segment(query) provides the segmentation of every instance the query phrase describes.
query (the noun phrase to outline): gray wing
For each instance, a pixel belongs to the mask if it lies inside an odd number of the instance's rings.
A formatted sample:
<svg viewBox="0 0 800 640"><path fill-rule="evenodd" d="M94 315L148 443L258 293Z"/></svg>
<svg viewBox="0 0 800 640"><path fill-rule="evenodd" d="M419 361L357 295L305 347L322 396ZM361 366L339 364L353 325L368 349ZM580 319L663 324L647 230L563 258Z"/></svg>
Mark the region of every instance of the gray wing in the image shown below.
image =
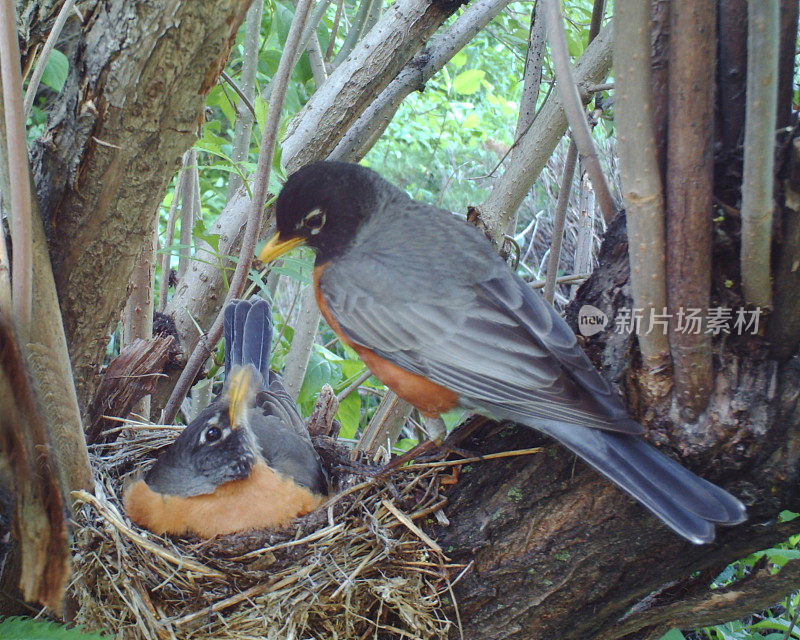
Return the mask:
<svg viewBox="0 0 800 640"><path fill-rule="evenodd" d="M268 388L257 395L256 400L255 416L251 423L251 428L257 440L261 454L269 465L281 473L294 479L297 483L310 489L316 494L328 495L328 478L302 419L293 400L286 391L278 375L270 370Z"/></svg>
<svg viewBox="0 0 800 640"><path fill-rule="evenodd" d="M368 274L373 270L361 255L358 261L336 261L327 267L319 284L331 311L349 338L406 370L424 376L458 393L462 406L481 410L496 418L512 419L534 427L567 423L627 433L642 433L642 427L631 419L607 383L593 367L563 319L502 262L476 281L450 280L447 293L437 297L426 293L430 286L421 287L417 294L397 293L396 288L405 286L402 276L393 289L374 285Z"/></svg>

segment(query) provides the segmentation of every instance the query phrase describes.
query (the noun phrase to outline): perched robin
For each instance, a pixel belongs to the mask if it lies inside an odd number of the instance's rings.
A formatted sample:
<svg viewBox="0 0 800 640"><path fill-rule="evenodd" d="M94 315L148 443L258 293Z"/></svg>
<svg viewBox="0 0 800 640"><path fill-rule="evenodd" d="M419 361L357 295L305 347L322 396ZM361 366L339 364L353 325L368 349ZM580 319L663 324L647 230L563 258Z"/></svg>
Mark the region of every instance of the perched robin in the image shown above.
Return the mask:
<svg viewBox="0 0 800 640"><path fill-rule="evenodd" d="M263 300L244 301L231 301L225 312L225 363L227 378L222 393L194 420L160 456L143 478L130 485L124 496L125 509L133 521L156 533L195 533L205 538L255 528L279 527L319 506L328 494L327 477L294 402L284 389L278 376L269 369L272 328L270 306Z"/></svg>
<svg viewBox="0 0 800 640"><path fill-rule="evenodd" d="M258 256L266 262L303 243L316 250L313 282L320 310L333 330L357 352L376 376L425 415L436 415L459 406L496 419L513 420L554 437L647 507L677 533L697 544L712 541L716 524L738 524L746 519L745 507L731 494L695 475L645 442L640 436L644 429L628 415L621 401L593 367L562 317L505 264L480 232L441 209L414 200L367 168L349 163L321 162L303 167L289 178L276 201L277 231Z"/></svg>

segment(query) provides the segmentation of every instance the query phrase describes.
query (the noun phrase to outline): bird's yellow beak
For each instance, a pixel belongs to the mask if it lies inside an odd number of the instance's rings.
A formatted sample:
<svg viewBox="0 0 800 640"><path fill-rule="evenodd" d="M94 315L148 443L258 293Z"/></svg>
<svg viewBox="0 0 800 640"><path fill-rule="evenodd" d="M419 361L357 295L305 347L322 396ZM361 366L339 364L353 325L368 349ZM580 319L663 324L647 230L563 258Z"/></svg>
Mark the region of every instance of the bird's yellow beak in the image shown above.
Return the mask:
<svg viewBox="0 0 800 640"><path fill-rule="evenodd" d="M251 370L247 366L240 369L235 370L228 384L227 392L229 404L228 408L230 425L234 430L241 425L243 416L249 407L249 403L251 394Z"/></svg>
<svg viewBox="0 0 800 640"><path fill-rule="evenodd" d="M258 254L258 259L263 262L267 263L272 261L284 254L293 248L302 244L306 241L303 238L297 237L282 240L279 233L275 233Z"/></svg>

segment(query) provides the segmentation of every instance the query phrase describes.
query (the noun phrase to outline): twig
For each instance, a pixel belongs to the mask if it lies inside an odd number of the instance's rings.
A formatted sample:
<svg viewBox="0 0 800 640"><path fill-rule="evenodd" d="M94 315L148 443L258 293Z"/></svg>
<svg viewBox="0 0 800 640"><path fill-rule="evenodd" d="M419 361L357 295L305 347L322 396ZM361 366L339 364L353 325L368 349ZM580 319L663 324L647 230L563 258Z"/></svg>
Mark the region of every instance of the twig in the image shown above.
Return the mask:
<svg viewBox="0 0 800 640"><path fill-rule="evenodd" d="M552 238L547 267L544 296L548 303L552 304L557 280L562 246L567 208L571 192L573 178L577 161L577 145L571 137L567 154L554 216Z"/></svg>
<svg viewBox="0 0 800 640"><path fill-rule="evenodd" d="M163 312L166 306L167 302L169 282L169 277L171 269L172 247L174 239L174 233L181 190L180 186L182 181L182 173L179 173L173 192L173 197L168 215L165 233L164 247L164 251L161 257L161 273L159 287L159 311Z"/></svg>
<svg viewBox="0 0 800 640"><path fill-rule="evenodd" d="M748 2L748 59L741 216L741 266L743 294L746 302L755 306L767 307L772 301L770 259L772 235L775 138L778 79L779 29L779 0L764 0L760 2Z"/></svg>
<svg viewBox="0 0 800 640"><path fill-rule="evenodd" d="M602 170L582 104L581 98L572 71L563 23L563 18L559 0L540 0L544 3L548 34L557 81L557 86L562 99L564 110L582 159L586 164L604 219L608 225L616 217L617 208Z"/></svg>
<svg viewBox="0 0 800 640"><path fill-rule="evenodd" d="M263 132L253 192L252 206L247 221L238 262L226 298L226 303L240 294L248 275L261 225L262 213L266 205L270 173L282 110L291 73L295 54L298 48L300 35L311 4L310 0L298 0L283 52L272 85L271 104ZM225 305L223 305L207 335L201 338L189 359L162 413L160 423L172 421L207 355L220 339L222 333Z"/></svg>
<svg viewBox="0 0 800 640"><path fill-rule="evenodd" d="M556 284L580 284L589 278L591 274L572 274L558 277L556 280ZM545 288L546 284L546 280L539 280L530 283L530 288L535 289Z"/></svg>
<svg viewBox="0 0 800 640"><path fill-rule="evenodd" d="M370 377L372 376L372 372L368 368L363 373L358 376L354 381L337 395L337 400L340 402L350 395L353 391L357 390L361 385L364 382Z"/></svg>
<svg viewBox="0 0 800 640"><path fill-rule="evenodd" d="M254 119L256 118L256 115L254 107L251 101L240 86L239 87L235 80L228 75L225 71L221 71L221 76L234 90L243 102Z"/></svg>
<svg viewBox="0 0 800 640"><path fill-rule="evenodd" d="M0 74L2 78L6 139L6 159L10 184L10 199L8 210L14 250L12 257L12 312L19 340L23 344L28 343L32 313L32 266L31 201L28 160L22 99L22 87L19 49L16 30L15 3L10 0L0 0Z"/></svg>
<svg viewBox="0 0 800 640"><path fill-rule="evenodd" d="M390 501L383 499L380 503L397 518L400 522L433 550L443 554L442 547L426 534L403 513L396 508Z"/></svg>
<svg viewBox="0 0 800 640"><path fill-rule="evenodd" d="M234 128L233 149L231 155L232 161L236 164L248 161L253 124L256 117L252 103L255 96L255 86L260 40L260 33L263 10L263 0L255 0L248 11L246 19L245 32L243 47L240 85L242 104L237 109L236 122ZM242 177L237 173L232 173L229 180L226 201L230 201L234 193L242 186Z"/></svg>
<svg viewBox="0 0 800 640"><path fill-rule="evenodd" d="M182 178L180 183L181 197L180 220L181 218L179 258L177 274L180 281L188 268L191 252L192 233L197 214L197 208L195 184L195 176L197 172L197 162L198 158L196 150L192 148L184 154Z"/></svg>
<svg viewBox="0 0 800 640"><path fill-rule="evenodd" d="M343 0L337 0L337 6L334 18L330 32L330 38L328 47L325 56L325 62L329 62L332 56L341 17L343 9Z"/></svg>
<svg viewBox="0 0 800 640"><path fill-rule="evenodd" d="M406 471L414 471L420 469L442 467L457 466L496 459L543 453L545 449L541 447L534 448L506 451L455 460L450 460L430 462L414 463L405 466L399 467L399 470Z"/></svg>
<svg viewBox="0 0 800 640"><path fill-rule="evenodd" d="M790 637L794 628L797 623L800 616L800 608L799 606L791 620L789 625L785 632L784 636L783 636L782 640L789 640Z"/></svg>
<svg viewBox="0 0 800 640"><path fill-rule="evenodd" d="M62 6L54 22L51 30L42 49L31 77L25 94L24 105L24 117L27 118L30 114L37 91L52 51L67 19L74 6L74 0L66 0Z"/></svg>

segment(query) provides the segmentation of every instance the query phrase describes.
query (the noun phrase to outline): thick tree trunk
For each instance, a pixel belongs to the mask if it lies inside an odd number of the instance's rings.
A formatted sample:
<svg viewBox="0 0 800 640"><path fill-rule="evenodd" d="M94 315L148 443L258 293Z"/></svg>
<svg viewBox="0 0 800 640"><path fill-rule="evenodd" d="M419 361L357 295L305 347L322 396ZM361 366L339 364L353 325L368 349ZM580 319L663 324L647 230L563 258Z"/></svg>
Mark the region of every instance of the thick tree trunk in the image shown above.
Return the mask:
<svg viewBox="0 0 800 640"><path fill-rule="evenodd" d="M453 560L475 563L455 590L465 637L489 639L596 638L656 638L675 623L685 627L732 619L757 607L751 591L748 598L708 594L708 583L730 562L783 539L800 528L796 523L777 524L776 515L782 508L800 508L797 480L800 437L800 359L796 358L778 368L774 361L738 355L746 352L747 338L720 346L721 359L704 424L691 436L673 427L667 400L637 416L648 428L648 438L696 472L732 491L748 504L750 521L738 527L720 530L716 544L695 547L670 532L648 512L560 446L528 429L508 427L479 436L461 446L484 453L546 445L543 454L480 463L467 470L449 495L450 503L446 511L451 526L437 530L437 540ZM582 304L591 304L609 313L631 304L623 218L611 226L600 255L600 266L583 287L568 313L573 322ZM631 369L632 336L616 334L612 328L588 340L588 352L607 377L623 387L634 415L640 412L639 369ZM774 602L797 585L782 574L758 588ZM739 611L713 606L712 598L739 602Z"/></svg>
<svg viewBox="0 0 800 640"><path fill-rule="evenodd" d="M216 81L249 4L246 0L209 1L155 0L129 2L114 0L95 6L87 14L66 87L53 108L47 131L34 147L34 168L40 206L50 240L52 261L80 400L85 405L97 383L96 376L110 330L124 305L126 287L136 259L144 245L150 242L150 220L184 151L196 138L206 95Z"/></svg>

